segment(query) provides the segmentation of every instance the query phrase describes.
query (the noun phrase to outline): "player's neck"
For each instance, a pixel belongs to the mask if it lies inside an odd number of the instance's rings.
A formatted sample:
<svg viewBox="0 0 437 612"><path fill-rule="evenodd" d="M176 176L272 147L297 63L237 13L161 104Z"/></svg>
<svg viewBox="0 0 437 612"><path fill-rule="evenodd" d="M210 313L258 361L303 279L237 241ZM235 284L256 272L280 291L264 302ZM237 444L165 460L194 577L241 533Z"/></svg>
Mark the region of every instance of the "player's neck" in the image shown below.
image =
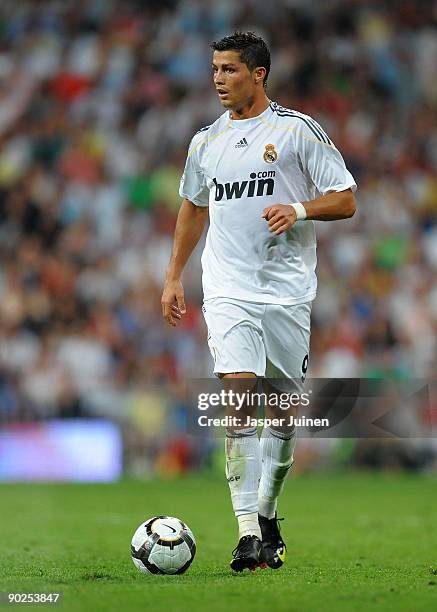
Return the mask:
<svg viewBox="0 0 437 612"><path fill-rule="evenodd" d="M233 120L240 120L252 118L256 117L264 112L268 108L270 101L265 94L259 99L250 102L246 105L235 109L230 109L230 118Z"/></svg>

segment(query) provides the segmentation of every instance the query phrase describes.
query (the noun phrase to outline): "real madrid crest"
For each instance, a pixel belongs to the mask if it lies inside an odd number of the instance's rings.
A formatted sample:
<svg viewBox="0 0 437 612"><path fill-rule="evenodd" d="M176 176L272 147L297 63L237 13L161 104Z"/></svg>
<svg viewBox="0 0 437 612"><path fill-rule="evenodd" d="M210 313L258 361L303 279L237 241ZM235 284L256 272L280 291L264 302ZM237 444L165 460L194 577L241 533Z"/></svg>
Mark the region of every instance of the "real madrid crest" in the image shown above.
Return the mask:
<svg viewBox="0 0 437 612"><path fill-rule="evenodd" d="M265 162L269 163L273 163L277 160L278 156L278 155L273 144L269 144L265 145L265 151L263 155L263 158Z"/></svg>

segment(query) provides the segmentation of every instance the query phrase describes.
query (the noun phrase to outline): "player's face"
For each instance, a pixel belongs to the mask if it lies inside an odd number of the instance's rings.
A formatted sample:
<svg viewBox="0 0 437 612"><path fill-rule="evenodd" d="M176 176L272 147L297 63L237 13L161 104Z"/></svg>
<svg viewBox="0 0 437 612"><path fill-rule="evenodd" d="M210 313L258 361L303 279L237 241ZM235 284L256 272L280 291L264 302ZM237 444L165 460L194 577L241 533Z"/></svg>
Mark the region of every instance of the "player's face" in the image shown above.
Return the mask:
<svg viewBox="0 0 437 612"><path fill-rule="evenodd" d="M249 103L253 100L255 93L255 81L254 72L250 72L247 66L241 61L239 52L235 51L215 51L213 55L213 60L212 64L214 85L218 94L221 103L225 108L232 109L236 109Z"/></svg>

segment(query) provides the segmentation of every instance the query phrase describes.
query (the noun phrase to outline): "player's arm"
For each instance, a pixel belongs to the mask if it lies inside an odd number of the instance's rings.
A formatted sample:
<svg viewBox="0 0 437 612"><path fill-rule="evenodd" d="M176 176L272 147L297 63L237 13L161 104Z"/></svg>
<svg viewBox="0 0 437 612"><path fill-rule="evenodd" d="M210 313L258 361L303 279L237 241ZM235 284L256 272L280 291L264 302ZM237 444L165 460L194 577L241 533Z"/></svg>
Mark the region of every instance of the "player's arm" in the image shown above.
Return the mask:
<svg viewBox="0 0 437 612"><path fill-rule="evenodd" d="M350 188L343 191L329 193L313 200L307 201L301 203L305 209L306 219L325 221L338 220L352 217L356 211L356 203L355 196ZM280 235L285 231L293 226L298 219L297 216L296 207L290 204L277 204L264 209L262 217L268 220L269 230L276 235Z"/></svg>
<svg viewBox="0 0 437 612"><path fill-rule="evenodd" d="M353 216L356 210L356 201L353 193L356 189L356 183L348 170L340 153L321 126L309 117L299 123L299 128L293 131L292 144L302 170L321 196L312 200L301 202L280 203L264 209L263 216L268 222L270 231L277 235L282 233L293 226L296 221L302 219L328 221L348 218Z"/></svg>
<svg viewBox="0 0 437 612"><path fill-rule="evenodd" d="M346 190L337 192L332 192L313 200L302 203L306 211L306 218L310 220L316 220L327 221L343 219L352 217L355 213L357 208L356 204L356 200L351 188Z"/></svg>
<svg viewBox="0 0 437 612"><path fill-rule="evenodd" d="M208 216L208 208L204 206L197 206L189 200L184 198L178 214L175 231L171 258L167 269L163 293L161 301L163 316L170 325L176 326L181 317L186 311L184 296L184 290L181 281L182 272L190 256L200 239Z"/></svg>

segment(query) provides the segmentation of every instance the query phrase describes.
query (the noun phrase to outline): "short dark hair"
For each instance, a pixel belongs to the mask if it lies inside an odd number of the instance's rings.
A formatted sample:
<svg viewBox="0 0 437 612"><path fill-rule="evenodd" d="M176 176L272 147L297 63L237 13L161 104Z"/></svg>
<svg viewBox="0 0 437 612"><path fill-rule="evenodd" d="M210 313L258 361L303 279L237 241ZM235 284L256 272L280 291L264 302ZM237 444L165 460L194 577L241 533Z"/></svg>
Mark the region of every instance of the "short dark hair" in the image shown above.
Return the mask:
<svg viewBox="0 0 437 612"><path fill-rule="evenodd" d="M211 48L215 51L223 51L234 50L239 52L241 61L246 64L247 68L251 71L258 67L265 67L266 73L263 83L265 88L269 74L271 62L270 57L270 52L264 40L252 32L240 32L238 31L233 34L225 37L218 41L211 43Z"/></svg>

